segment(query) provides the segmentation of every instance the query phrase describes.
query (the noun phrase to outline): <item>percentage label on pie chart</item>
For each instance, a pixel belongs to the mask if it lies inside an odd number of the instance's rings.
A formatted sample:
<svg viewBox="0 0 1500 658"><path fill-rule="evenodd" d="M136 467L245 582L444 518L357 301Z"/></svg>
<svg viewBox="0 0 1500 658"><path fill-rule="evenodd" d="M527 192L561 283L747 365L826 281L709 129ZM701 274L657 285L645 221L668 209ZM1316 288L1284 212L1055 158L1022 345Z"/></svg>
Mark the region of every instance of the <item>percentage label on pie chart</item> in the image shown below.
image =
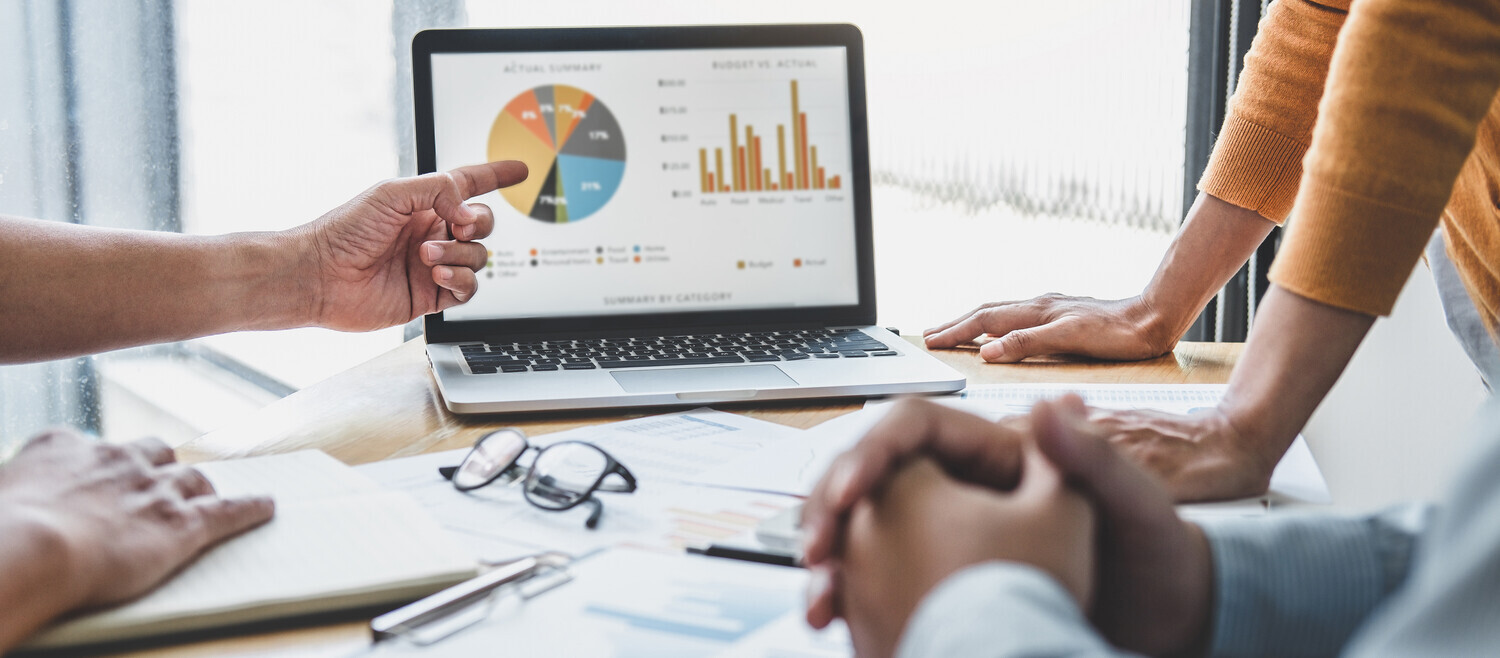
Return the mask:
<svg viewBox="0 0 1500 658"><path fill-rule="evenodd" d="M576 222L587 218L600 210L614 195L623 176L626 161L623 134L616 120L606 106L590 94L578 88L558 84L540 86L522 93L510 101L497 116L490 131L487 154L490 160L521 160L527 164L530 172L527 181L500 191L507 202L522 214L539 221L554 223Z"/></svg>

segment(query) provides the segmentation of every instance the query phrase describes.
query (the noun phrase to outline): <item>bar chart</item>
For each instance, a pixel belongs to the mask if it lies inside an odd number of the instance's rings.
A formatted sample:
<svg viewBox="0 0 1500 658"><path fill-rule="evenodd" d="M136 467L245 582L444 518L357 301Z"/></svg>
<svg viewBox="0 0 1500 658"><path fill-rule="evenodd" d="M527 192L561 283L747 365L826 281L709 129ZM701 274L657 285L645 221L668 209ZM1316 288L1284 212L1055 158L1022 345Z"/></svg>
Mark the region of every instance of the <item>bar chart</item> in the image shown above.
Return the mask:
<svg viewBox="0 0 1500 658"><path fill-rule="evenodd" d="M698 148L699 189L703 194L842 189L842 175L829 176L818 160L818 147L810 143L807 114L800 105L798 80L790 80L790 122L775 125L775 168L765 159L770 132L758 133L753 125L747 124L741 127L737 113L728 114L729 142L726 146L713 147L711 156L708 148Z"/></svg>

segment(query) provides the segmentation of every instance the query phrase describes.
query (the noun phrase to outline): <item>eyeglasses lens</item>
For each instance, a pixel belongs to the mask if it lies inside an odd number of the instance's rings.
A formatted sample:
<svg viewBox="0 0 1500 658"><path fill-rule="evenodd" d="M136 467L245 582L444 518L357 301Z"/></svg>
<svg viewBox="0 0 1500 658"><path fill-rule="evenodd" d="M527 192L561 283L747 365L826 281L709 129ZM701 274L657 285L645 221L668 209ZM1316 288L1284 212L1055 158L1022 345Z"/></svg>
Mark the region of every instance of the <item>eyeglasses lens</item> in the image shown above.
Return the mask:
<svg viewBox="0 0 1500 658"><path fill-rule="evenodd" d="M495 479L505 469L512 464L527 447L527 442L520 433L510 430L504 430L486 436L479 442L460 465L453 477L453 483L458 489L465 490L481 487Z"/></svg>
<svg viewBox="0 0 1500 658"><path fill-rule="evenodd" d="M607 456L599 449L583 443L566 442L553 445L537 456L525 483L525 495L537 506L552 509L564 509L574 505L587 496L604 475L608 464Z"/></svg>

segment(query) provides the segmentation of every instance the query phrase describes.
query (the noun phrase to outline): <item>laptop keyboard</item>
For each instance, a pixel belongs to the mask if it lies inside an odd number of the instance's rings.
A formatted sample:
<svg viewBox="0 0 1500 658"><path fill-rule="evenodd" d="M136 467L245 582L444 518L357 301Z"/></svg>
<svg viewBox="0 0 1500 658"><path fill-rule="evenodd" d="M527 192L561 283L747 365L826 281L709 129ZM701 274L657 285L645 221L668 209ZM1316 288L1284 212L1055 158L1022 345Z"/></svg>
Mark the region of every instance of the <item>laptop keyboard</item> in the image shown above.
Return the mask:
<svg viewBox="0 0 1500 658"><path fill-rule="evenodd" d="M897 352L855 328L771 331L730 334L704 334L625 338L603 338L505 343L466 343L459 347L473 374L515 373L533 371L579 370L813 360L897 356Z"/></svg>

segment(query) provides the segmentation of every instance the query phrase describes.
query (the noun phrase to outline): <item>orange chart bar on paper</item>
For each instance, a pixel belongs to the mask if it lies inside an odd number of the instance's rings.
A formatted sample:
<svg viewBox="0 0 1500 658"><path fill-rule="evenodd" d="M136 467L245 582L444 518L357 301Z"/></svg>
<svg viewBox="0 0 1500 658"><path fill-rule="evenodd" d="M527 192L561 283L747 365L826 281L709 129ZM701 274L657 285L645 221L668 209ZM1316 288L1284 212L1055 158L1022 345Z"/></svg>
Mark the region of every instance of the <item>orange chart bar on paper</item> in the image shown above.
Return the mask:
<svg viewBox="0 0 1500 658"><path fill-rule="evenodd" d="M808 143L808 115L800 109L798 81L792 80L790 84L791 108L791 144L788 152L786 123L776 125L776 145L775 172L764 158L762 138L769 140L769 133L756 131L752 125L740 126L737 113L728 115L729 141L727 147L715 147L711 159L707 148L699 148L700 191L704 194L796 190L841 189L841 175L826 176L825 168L818 164L817 147ZM729 172L723 171L726 155L729 162ZM788 154L792 165L788 169Z"/></svg>

